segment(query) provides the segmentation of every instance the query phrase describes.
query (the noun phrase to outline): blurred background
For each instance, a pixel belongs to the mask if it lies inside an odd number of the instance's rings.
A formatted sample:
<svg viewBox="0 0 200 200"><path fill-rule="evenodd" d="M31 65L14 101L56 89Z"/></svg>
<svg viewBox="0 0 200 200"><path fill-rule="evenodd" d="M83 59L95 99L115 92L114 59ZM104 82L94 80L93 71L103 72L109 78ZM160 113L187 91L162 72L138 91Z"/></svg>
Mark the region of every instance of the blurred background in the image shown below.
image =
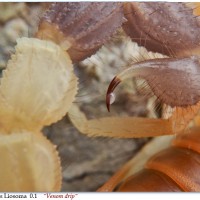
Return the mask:
<svg viewBox="0 0 200 200"><path fill-rule="evenodd" d="M125 35L121 29L117 34L103 47L93 56L74 66L75 72L79 78L79 90L75 102L87 116L90 119L98 118L108 116L126 116L155 117L159 116L159 110L155 110L155 101L147 95L144 95L145 91L137 87L139 81L133 80L128 80L117 88L116 93L116 101L111 108L111 113L108 114L105 103L105 95L109 83L116 74L131 64L134 60L138 60L161 55L149 53L143 48L140 48ZM97 137L90 138L78 132L71 123L66 115L62 120L50 126L43 129L43 133L56 145L60 155L62 163L63 177L62 191L95 191L126 162L135 155L150 138L132 139L121 139ZM0 70L6 69L6 64L14 50L17 38L22 37L34 37L39 20L48 5L44 3L0 3Z"/></svg>

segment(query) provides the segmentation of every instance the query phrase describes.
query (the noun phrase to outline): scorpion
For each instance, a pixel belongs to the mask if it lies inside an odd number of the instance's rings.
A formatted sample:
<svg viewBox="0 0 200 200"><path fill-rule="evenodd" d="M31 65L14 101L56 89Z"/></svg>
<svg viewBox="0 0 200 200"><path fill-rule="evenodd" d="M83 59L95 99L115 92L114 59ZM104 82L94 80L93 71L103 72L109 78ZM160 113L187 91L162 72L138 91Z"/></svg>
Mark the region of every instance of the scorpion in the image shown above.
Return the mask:
<svg viewBox="0 0 200 200"><path fill-rule="evenodd" d="M75 127L81 132L90 136L100 136L124 138L132 138L169 135L176 135L173 146L157 154L150 159L143 170L123 180L124 176L132 166L128 163L97 191L200 191L199 178L199 155L200 151L198 145L199 126L198 114L200 105L199 80L199 48L200 42L199 29L199 3L175 3L151 2L105 3L83 2L79 3L55 3L51 4L40 20L35 38L22 38L17 40L16 52L12 57L3 73L0 86L0 114L1 132L0 153L1 161L5 166L0 172L0 191L61 191L61 170L60 159L54 145L49 142L41 132L42 128L59 120L67 113ZM77 93L77 85L78 81L73 71L73 64L82 60L92 55L115 34L121 26L126 33L134 41L152 51L164 54L169 57L161 59L157 58L134 63L120 73L111 82L106 93L106 102L108 110L115 99L114 89L127 78L138 77L145 79L155 96L167 107L172 108L172 114L166 119L150 119L135 117L117 117L88 120L78 107L72 104Z"/></svg>

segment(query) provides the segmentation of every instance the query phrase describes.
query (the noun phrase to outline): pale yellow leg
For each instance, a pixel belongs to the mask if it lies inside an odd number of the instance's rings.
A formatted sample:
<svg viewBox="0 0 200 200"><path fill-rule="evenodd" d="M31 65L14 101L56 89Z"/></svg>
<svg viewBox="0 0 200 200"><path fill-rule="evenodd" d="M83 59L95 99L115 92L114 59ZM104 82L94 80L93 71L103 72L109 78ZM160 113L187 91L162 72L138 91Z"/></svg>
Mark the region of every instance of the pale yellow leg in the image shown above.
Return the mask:
<svg viewBox="0 0 200 200"><path fill-rule="evenodd" d="M84 114L79 109L76 105L73 105L70 109L68 113L69 117L71 121L74 125L80 132L89 136L100 136L120 138L134 138L149 137L174 134L173 133L172 128L172 124L170 120L160 119L153 119L133 117L108 117L97 119L88 120Z"/></svg>

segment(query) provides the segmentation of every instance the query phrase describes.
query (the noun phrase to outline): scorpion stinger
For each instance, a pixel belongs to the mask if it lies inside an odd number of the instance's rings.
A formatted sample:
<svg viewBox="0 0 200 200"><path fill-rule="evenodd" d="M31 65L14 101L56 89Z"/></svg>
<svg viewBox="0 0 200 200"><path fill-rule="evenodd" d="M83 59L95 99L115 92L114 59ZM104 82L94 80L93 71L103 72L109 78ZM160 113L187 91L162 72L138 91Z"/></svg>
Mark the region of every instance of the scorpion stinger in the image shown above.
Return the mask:
<svg viewBox="0 0 200 200"><path fill-rule="evenodd" d="M186 109L189 107L195 107L200 99L200 73L199 56L192 56L179 59L172 58L158 59L154 59L133 64L132 66L123 71L114 78L111 82L108 88L106 98L106 102L108 110L110 110L110 96L118 84L128 78L135 77L140 77L145 79L152 89L153 92L161 102L172 107L177 107L172 119L175 119L175 114L177 118L177 111ZM190 112L191 115L197 112ZM177 124L177 119L175 121ZM177 130L172 131L176 132Z"/></svg>

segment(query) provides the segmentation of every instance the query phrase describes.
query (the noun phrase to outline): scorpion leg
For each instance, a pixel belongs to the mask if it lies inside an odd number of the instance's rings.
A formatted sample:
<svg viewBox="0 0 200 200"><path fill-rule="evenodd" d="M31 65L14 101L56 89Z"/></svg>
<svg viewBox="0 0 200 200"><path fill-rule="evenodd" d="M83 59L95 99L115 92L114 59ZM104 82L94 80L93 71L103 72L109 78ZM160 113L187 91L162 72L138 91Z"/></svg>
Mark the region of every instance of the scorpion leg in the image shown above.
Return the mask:
<svg viewBox="0 0 200 200"><path fill-rule="evenodd" d="M127 138L136 138L154 136L163 135L167 135L172 134L171 125L171 121L162 119L147 119L136 117L128 117L124 118L120 117L106 117L97 119L93 119L89 120L86 118L85 114L81 112L79 108L75 105L72 105L69 111L68 110L68 115L70 119L73 124L80 132L85 134L89 136L102 136L106 137Z"/></svg>

